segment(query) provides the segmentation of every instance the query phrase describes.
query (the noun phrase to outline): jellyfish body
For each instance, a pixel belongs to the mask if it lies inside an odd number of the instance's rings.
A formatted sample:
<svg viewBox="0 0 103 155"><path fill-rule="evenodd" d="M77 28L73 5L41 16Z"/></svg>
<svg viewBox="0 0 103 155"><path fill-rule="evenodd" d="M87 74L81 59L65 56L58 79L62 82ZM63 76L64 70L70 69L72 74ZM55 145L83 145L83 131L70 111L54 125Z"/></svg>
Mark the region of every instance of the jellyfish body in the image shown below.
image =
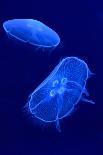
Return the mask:
<svg viewBox="0 0 103 155"><path fill-rule="evenodd" d="M23 42L27 43L27 42L33 45L41 47L55 47L60 43L60 39L58 34L53 30L41 22L36 20L30 19L14 19L6 21L3 23L3 27L6 32L6 33L19 40Z"/></svg>
<svg viewBox="0 0 103 155"><path fill-rule="evenodd" d="M83 94L88 95L88 94L85 87L86 87L86 84L87 80L92 73L90 71L87 65L84 61L79 59L75 57L68 57L64 59L55 67L55 68L49 76L38 86L30 96L30 99L28 103L28 107L31 114L42 121L47 122L56 122L56 127L60 132L60 125L59 120L69 115L73 112L75 107L82 98ZM92 101L88 101L90 100L84 98L84 101L87 101L91 103L95 103Z"/></svg>

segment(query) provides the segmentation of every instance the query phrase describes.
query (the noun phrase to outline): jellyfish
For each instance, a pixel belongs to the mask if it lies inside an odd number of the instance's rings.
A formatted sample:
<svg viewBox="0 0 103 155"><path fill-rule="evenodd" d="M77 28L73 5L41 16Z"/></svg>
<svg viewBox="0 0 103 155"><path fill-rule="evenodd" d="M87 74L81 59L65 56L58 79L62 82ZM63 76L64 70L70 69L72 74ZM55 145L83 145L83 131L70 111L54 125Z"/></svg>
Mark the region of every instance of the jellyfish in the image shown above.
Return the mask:
<svg viewBox="0 0 103 155"><path fill-rule="evenodd" d="M93 101L88 99L89 94L87 90L86 89L86 84L89 77L93 74L89 69L86 63L82 60L76 57L66 57L58 64L47 78L30 94L30 98L28 101L27 105L30 112L34 117L44 122L48 122L47 123L51 122L55 122L57 130L60 131L61 131L60 124L60 120L72 114L76 106L79 102L81 100L94 104L94 102Z"/></svg>
<svg viewBox="0 0 103 155"><path fill-rule="evenodd" d="M28 43L34 45L38 47L42 47L46 48L46 47L50 48L55 47L60 43L60 38L58 34L53 30L46 25L41 22L37 20L31 19L13 19L11 20L6 21L3 23L3 27L6 33L15 38L25 43Z"/></svg>

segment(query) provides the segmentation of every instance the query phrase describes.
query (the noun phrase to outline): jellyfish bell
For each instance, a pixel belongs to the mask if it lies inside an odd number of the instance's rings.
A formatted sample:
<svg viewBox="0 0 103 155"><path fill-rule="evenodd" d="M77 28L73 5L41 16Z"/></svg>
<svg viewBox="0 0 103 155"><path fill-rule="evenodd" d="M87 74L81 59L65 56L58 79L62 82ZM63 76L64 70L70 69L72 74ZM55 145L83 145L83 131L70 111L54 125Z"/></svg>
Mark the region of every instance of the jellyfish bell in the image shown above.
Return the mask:
<svg viewBox="0 0 103 155"><path fill-rule="evenodd" d="M76 57L69 57L65 58L58 64L47 78L30 94L30 98L27 104L27 107L32 115L40 120L44 122L56 122L56 127L60 132L60 125L59 121L63 119L63 118L71 115L71 113L73 113L75 109L75 107L79 102L80 100L94 104L94 102L85 97L89 96L88 95L88 93L86 89L86 84L90 74L90 71L86 63L82 60ZM83 99L82 97L83 95Z"/></svg>
<svg viewBox="0 0 103 155"><path fill-rule="evenodd" d="M47 48L53 48L57 47L60 42L60 38L58 34L53 30L43 23L37 20L31 19L14 19L6 21L3 23L3 27L6 33L16 39L20 41L25 43L29 43L31 45L35 45L36 47Z"/></svg>

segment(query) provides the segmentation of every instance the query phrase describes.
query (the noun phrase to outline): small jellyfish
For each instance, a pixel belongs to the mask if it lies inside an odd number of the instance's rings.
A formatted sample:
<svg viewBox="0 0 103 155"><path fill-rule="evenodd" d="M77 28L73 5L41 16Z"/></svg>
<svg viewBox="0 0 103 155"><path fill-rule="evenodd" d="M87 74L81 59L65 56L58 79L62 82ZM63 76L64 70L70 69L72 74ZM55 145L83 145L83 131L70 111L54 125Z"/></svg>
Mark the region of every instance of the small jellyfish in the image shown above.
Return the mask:
<svg viewBox="0 0 103 155"><path fill-rule="evenodd" d="M60 126L60 120L67 116L71 115L71 114L74 110L76 105L78 104L80 100L94 104L94 103L92 100L86 99L86 96L90 95L89 94L86 89L86 85L87 79L94 73L90 72L90 71L86 63L82 60L76 57L68 57L66 58L65 58L58 64L47 78L36 88L30 96L27 106L31 114L40 120L46 122L55 122L57 130L60 131L61 131Z"/></svg>
<svg viewBox="0 0 103 155"><path fill-rule="evenodd" d="M53 30L41 22L36 20L30 19L13 19L11 20L6 21L3 23L3 27L6 32L6 33L15 38L21 41L26 43L28 42L30 44L34 45L38 47L42 47L46 48L46 47L50 48L55 47L60 43L60 38L58 34Z"/></svg>

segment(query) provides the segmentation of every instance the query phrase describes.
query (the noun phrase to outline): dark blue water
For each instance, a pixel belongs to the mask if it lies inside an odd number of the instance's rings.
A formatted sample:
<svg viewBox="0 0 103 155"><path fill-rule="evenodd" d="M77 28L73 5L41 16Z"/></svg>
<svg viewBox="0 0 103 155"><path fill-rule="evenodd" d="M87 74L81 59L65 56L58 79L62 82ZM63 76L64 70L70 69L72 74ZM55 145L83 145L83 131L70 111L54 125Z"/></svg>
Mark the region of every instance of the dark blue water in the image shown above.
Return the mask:
<svg viewBox="0 0 103 155"><path fill-rule="evenodd" d="M74 154L83 155L102 155L103 135L103 107L102 103L103 98L102 79L103 73L102 69L103 63L103 8L101 2L96 3L96 1L90 0L79 1L75 0L71 1L61 0L53 1L44 1L40 0L36 1L28 0L30 1L21 1L4 1L0 2L0 155L70 155L76 155ZM32 122L29 116L22 113L22 109L25 105L29 95L50 73L58 63L64 56L77 56L85 61L89 67L96 75L88 81L87 87L90 93L90 97L97 103L95 105L89 104L81 103L73 115L69 119L68 117L61 122L62 132L60 133L55 129L55 125L48 126L44 126L36 121ZM2 23L7 20L14 18L33 18L45 23L56 31L61 36L61 45L52 52L51 55L41 54L36 50L37 54L35 54L35 49L27 45L20 44L13 40L8 39L2 27Z"/></svg>

